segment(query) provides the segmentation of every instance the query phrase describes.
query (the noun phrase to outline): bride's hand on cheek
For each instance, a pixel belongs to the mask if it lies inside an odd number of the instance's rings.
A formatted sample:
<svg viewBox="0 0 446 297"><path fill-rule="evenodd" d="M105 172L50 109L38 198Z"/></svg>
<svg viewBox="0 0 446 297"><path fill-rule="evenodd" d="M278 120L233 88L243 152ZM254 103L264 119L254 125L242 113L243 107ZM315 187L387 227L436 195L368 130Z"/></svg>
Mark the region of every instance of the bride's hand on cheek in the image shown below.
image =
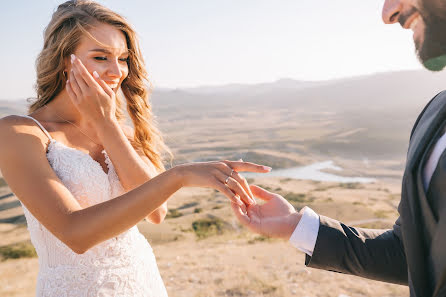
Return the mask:
<svg viewBox="0 0 446 297"><path fill-rule="evenodd" d="M79 59L73 55L71 57L71 64L72 66L66 84L66 89L69 96L75 106L82 114L90 122L94 125L103 125L111 121L116 121L115 113L116 109L116 96L113 90L101 79L95 70L92 75L90 73Z"/></svg>

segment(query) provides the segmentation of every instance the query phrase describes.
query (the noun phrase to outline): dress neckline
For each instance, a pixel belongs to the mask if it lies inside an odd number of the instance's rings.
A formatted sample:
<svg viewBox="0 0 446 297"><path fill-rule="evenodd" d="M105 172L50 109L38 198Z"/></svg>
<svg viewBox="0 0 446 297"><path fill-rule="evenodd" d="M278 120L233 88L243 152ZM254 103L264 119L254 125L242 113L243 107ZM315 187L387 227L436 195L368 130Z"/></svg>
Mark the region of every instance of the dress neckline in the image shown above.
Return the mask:
<svg viewBox="0 0 446 297"><path fill-rule="evenodd" d="M47 155L51 148L50 146L55 143L57 143L62 146L68 149L78 152L82 155L86 157L93 162L104 175L109 176L112 164L112 163L105 149L104 148L101 152L103 155L104 153L105 161L108 170L109 171L105 172L101 164L96 160L89 154L83 151L73 147L69 146L66 144L51 137L50 142L47 152Z"/></svg>
<svg viewBox="0 0 446 297"><path fill-rule="evenodd" d="M22 116L28 118L32 120L37 124L50 140L50 144L48 145L47 152L48 153L50 149L50 145L57 142L58 143L64 147L80 153L81 155L85 156L92 161L97 166L98 166L102 173L108 177L110 172L110 169L113 165L106 152L104 148L101 152L102 153L103 153L105 157L105 161L107 169L109 169L105 173L104 169L100 163L96 160L89 154L82 151L76 148L69 146L64 143L57 140L53 138L44 126L37 120L33 117L29 115Z"/></svg>

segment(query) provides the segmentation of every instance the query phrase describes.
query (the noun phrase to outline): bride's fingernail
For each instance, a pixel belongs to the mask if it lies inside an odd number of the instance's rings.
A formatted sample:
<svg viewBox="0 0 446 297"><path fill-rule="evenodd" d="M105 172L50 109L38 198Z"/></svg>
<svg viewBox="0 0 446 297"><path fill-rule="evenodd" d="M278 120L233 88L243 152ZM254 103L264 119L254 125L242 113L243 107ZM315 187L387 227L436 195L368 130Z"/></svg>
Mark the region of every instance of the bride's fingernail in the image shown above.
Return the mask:
<svg viewBox="0 0 446 297"><path fill-rule="evenodd" d="M97 72L95 71L93 71L93 75L95 78L99 78L99 76Z"/></svg>
<svg viewBox="0 0 446 297"><path fill-rule="evenodd" d="M266 166L262 166L262 169L267 171L271 171L273 169L270 167Z"/></svg>
<svg viewBox="0 0 446 297"><path fill-rule="evenodd" d="M71 54L70 58L71 56L71 62L72 64L75 60L75 55L73 54Z"/></svg>
<svg viewBox="0 0 446 297"><path fill-rule="evenodd" d="M243 159L241 158L237 161L239 161L243 162Z"/></svg>

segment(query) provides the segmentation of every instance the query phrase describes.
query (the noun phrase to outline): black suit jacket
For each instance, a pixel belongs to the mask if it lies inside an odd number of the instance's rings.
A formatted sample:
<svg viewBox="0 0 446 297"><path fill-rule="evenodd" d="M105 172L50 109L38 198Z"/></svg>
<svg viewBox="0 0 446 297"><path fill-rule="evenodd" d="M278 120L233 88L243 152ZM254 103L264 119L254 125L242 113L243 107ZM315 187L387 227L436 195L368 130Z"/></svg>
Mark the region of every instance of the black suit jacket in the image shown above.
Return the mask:
<svg viewBox="0 0 446 297"><path fill-rule="evenodd" d="M446 126L446 90L433 98L420 115L417 120L412 131L402 185L402 196L398 209L400 216L395 223L393 229L387 230L374 230L350 227L338 221L320 215L320 227L313 255L306 257L306 266L318 268L389 282L409 285L412 297L446 296L446 151L442 154L426 192L422 180L422 169L439 137L443 134Z"/></svg>

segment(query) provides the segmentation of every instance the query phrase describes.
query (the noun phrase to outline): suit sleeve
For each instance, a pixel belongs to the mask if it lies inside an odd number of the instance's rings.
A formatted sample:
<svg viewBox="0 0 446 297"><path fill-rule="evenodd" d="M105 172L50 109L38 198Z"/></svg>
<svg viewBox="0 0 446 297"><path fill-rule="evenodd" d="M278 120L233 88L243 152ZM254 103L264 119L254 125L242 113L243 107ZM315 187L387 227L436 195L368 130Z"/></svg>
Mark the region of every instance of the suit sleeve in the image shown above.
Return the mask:
<svg viewBox="0 0 446 297"><path fill-rule="evenodd" d="M306 255L306 259L305 264L309 267L327 270L354 275L366 278L387 282L406 285L408 284L408 275L405 252L401 238L400 219L396 221L393 229L385 230L366 229L350 227L336 220L324 216L320 216L320 225L315 247L312 256Z"/></svg>

